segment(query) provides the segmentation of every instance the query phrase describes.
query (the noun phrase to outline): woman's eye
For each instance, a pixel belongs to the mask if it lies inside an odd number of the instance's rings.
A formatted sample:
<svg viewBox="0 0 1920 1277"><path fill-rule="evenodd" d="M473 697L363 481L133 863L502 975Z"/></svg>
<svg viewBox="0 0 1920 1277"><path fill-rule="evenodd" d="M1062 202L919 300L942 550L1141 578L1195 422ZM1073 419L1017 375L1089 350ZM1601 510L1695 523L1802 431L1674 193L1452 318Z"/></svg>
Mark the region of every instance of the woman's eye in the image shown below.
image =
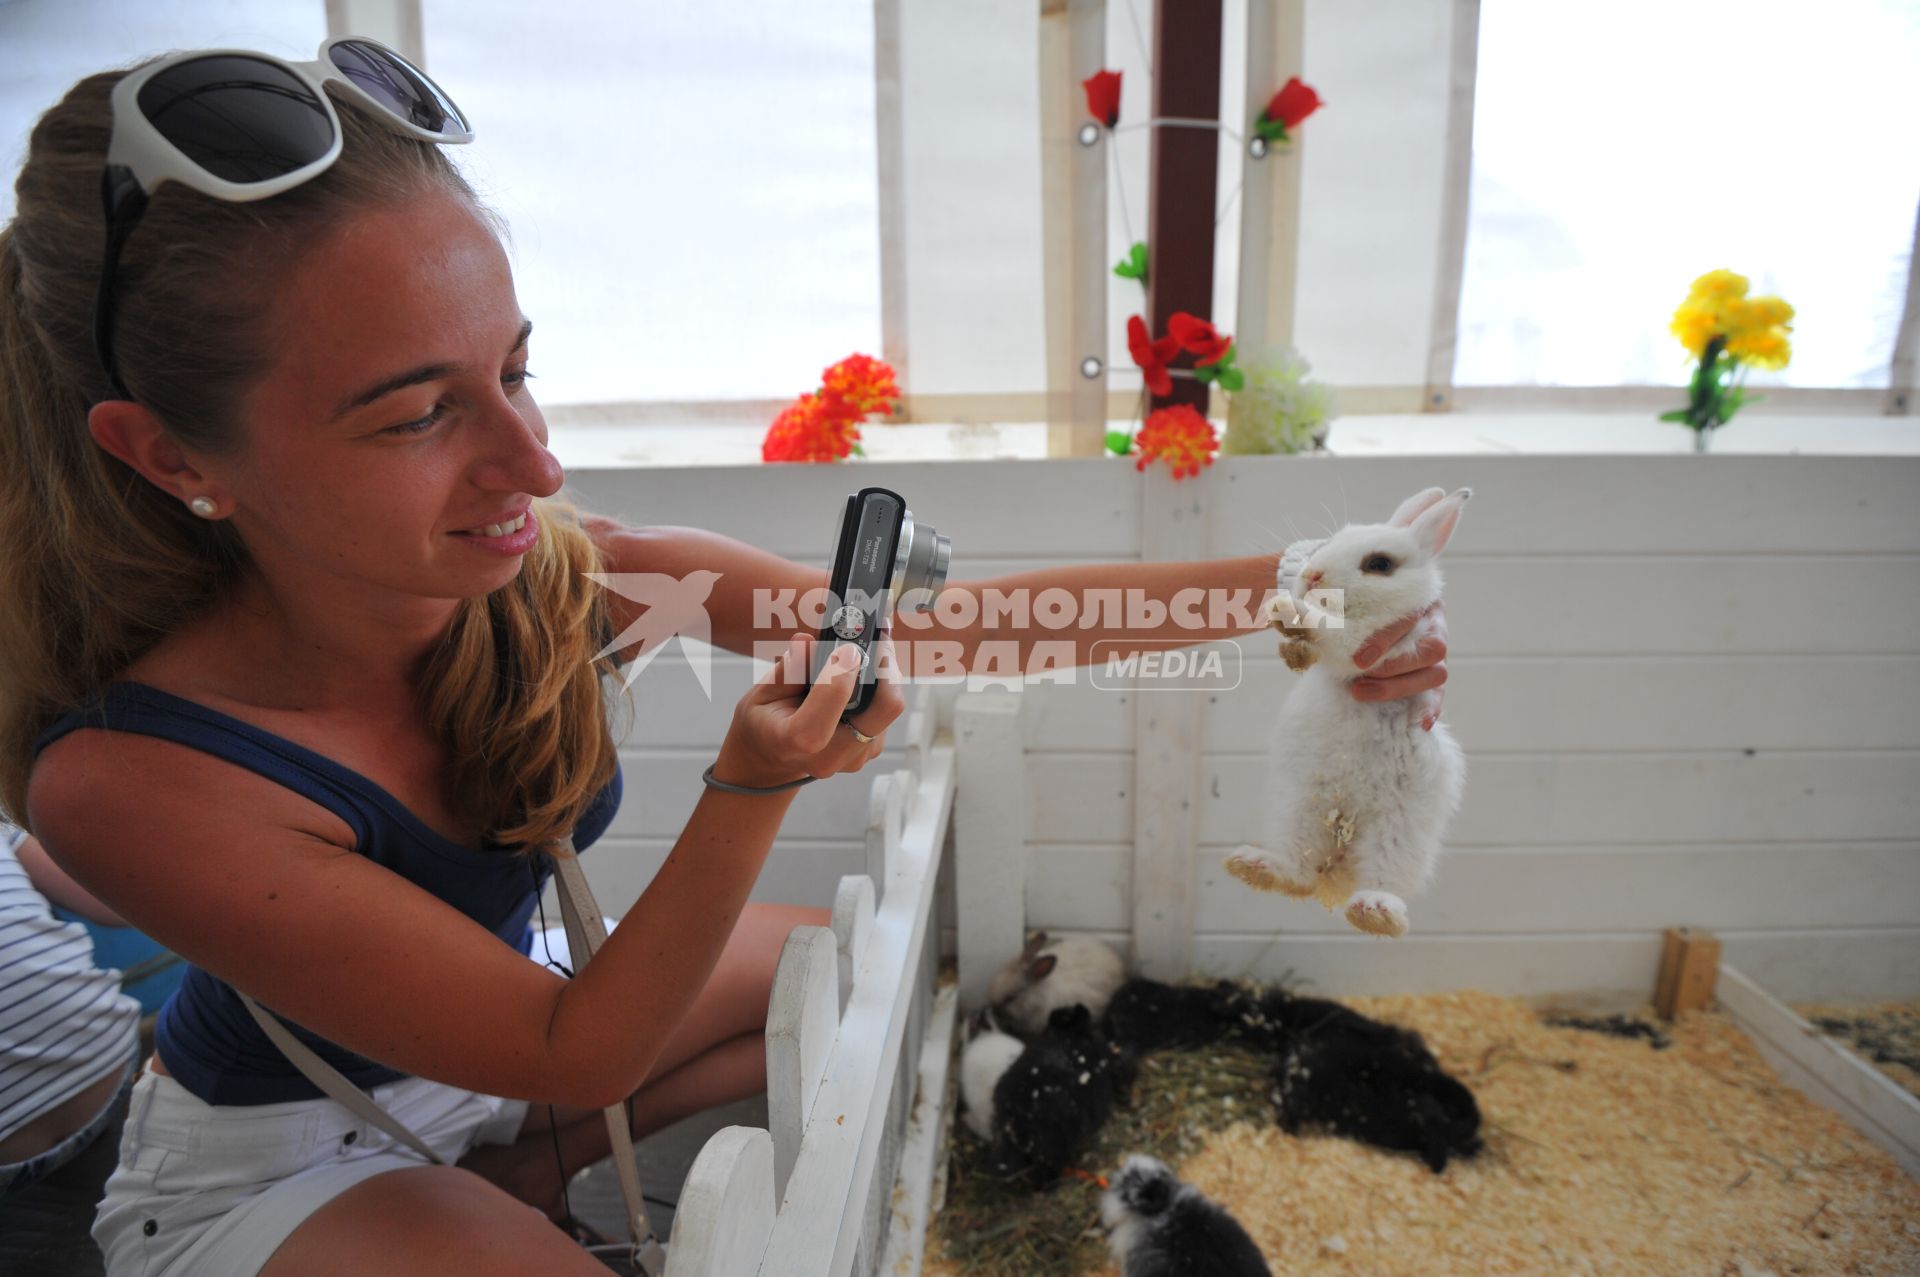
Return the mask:
<svg viewBox="0 0 1920 1277"><path fill-rule="evenodd" d="M413 421L402 423L384 429L380 433L388 435L409 436L423 433L437 423L443 416L447 407L442 403L436 405L427 416Z"/></svg>
<svg viewBox="0 0 1920 1277"><path fill-rule="evenodd" d="M501 379L502 385L506 387L510 393L518 390L529 380L534 379L535 375L524 367L504 374Z"/></svg>

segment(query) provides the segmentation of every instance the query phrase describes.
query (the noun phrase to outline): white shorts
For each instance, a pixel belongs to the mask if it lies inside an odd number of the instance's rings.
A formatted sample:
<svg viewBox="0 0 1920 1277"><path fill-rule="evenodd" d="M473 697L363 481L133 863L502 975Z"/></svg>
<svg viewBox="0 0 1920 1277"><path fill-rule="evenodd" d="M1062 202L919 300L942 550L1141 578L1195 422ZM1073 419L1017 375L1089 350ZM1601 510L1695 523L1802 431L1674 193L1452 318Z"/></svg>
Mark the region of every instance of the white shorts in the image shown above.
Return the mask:
<svg viewBox="0 0 1920 1277"><path fill-rule="evenodd" d="M112 1277L252 1277L310 1215L365 1178L430 1163L328 1099L290 1100L283 1104L211 1105L169 1077L150 1072L135 1082L120 1143L120 1166L111 1174L92 1229ZM512 1144L528 1114L526 1100L506 1100L415 1076L375 1087L368 1093L446 1161L455 1163L475 1144Z"/></svg>
<svg viewBox="0 0 1920 1277"><path fill-rule="evenodd" d="M91 1231L105 1258L107 1277L254 1277L298 1226L334 1197L376 1174L430 1164L327 1097L242 1107L208 1105L174 1079L148 1071L135 1082L120 1145L120 1163L109 1179ZM369 1096L451 1164L478 1144L512 1144L523 1126L529 1102L489 1096L414 1076L371 1088ZM564 934L535 935L533 958L566 958Z"/></svg>

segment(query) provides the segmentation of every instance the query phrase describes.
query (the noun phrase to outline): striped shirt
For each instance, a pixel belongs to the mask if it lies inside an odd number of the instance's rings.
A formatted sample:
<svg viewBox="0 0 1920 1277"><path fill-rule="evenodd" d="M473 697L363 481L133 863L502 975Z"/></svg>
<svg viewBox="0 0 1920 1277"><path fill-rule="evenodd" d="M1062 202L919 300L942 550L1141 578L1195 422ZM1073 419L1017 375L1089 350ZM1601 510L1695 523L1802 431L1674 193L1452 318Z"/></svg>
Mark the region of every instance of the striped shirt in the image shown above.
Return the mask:
<svg viewBox="0 0 1920 1277"><path fill-rule="evenodd" d="M28 1122L125 1065L135 1048L141 1007L120 989L120 972L94 965L90 936L80 923L55 920L48 902L33 885L15 852L26 833L0 822L0 1140L10 1136Z"/></svg>

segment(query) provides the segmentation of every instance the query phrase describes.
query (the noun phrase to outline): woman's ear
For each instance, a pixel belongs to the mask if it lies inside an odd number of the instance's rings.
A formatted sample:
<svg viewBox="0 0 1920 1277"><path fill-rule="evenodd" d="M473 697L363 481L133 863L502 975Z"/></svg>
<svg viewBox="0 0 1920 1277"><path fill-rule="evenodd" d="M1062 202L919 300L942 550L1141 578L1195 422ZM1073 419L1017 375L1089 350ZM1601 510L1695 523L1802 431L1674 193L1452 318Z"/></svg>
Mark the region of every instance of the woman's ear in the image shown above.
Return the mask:
<svg viewBox="0 0 1920 1277"><path fill-rule="evenodd" d="M184 502L196 496L209 495L207 477L194 467L154 413L139 403L127 400L106 400L93 405L87 416L88 432L99 446L144 477L149 482Z"/></svg>

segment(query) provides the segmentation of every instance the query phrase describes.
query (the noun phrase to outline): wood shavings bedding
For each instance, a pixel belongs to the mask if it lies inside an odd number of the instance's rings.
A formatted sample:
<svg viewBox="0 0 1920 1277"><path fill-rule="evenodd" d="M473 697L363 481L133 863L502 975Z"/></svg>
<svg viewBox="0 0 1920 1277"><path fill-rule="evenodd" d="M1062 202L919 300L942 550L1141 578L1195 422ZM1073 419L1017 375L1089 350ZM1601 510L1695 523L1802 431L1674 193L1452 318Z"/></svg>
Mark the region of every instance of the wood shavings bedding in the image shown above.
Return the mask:
<svg viewBox="0 0 1920 1277"><path fill-rule="evenodd" d="M1864 1006L1804 1005L1792 1009L1826 1033L1838 1038L1852 1051L1914 1095L1920 1096L1920 1000Z"/></svg>
<svg viewBox="0 0 1920 1277"><path fill-rule="evenodd" d="M1329 1136L1289 1137L1266 1120L1264 1094L1240 1099L1262 1117L1217 1129L1190 1155L1150 1148L1237 1217L1263 1249L1275 1274L1368 1274L1372 1277L1496 1277L1507 1274L1706 1277L1920 1274L1920 1186L1847 1123L1778 1080L1745 1037L1717 1012L1688 1013L1671 1027L1672 1047L1655 1051L1644 1041L1548 1025L1525 1003L1484 993L1348 999L1361 1013L1418 1030L1447 1069L1475 1091L1484 1117L1485 1151L1435 1176L1413 1157L1393 1155ZM934 1277L1001 1277L995 1269L934 1259L925 1270ZM1112 1274L1091 1260L1081 1273ZM941 1255L941 1221L929 1252Z"/></svg>

